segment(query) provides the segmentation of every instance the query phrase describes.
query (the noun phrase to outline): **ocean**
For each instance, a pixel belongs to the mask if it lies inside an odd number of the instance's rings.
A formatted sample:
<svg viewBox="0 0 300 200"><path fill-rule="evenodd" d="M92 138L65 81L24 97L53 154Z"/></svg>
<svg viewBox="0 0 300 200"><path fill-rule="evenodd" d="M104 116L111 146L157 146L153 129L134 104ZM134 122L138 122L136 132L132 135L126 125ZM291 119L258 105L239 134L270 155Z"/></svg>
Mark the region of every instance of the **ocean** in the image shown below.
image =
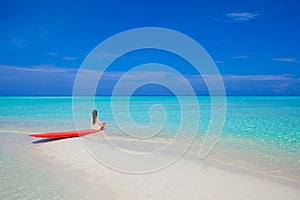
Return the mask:
<svg viewBox="0 0 300 200"><path fill-rule="evenodd" d="M16 174L28 174L28 171L36 175L36 181L41 180L37 177L47 176L41 172L34 172L32 167L15 163L23 163L24 158L19 156L14 147L18 148L23 145L33 145L25 139L29 133L38 133L73 130L77 128L87 130L90 126L90 117L93 107L98 110L99 120L107 122L106 132L113 136L138 137L171 140L180 129L186 137L194 137L192 130L196 124L197 129L194 142L186 154L197 156L200 147L210 125L211 119L211 98L207 96L196 97L200 113L195 115L195 110L187 110L189 119L182 125L182 108L180 101L188 104L192 97L186 97L179 99L174 96L137 96L131 97L128 105L125 97L115 97L114 108L112 113L112 98L105 96L95 98L95 103L86 110L84 105L89 104L88 99L84 97L79 101L82 106L82 110L75 109L75 115L72 106L72 97L0 97L0 149L1 167L0 196L13 187L13 181L17 179ZM225 122L217 144L207 158L256 171L299 181L300 177L300 96L228 96L226 100L226 113ZM132 126L139 130L136 134ZM132 136L127 130L132 130ZM148 125L152 123L154 128ZM24 191L29 190L25 186Z"/></svg>

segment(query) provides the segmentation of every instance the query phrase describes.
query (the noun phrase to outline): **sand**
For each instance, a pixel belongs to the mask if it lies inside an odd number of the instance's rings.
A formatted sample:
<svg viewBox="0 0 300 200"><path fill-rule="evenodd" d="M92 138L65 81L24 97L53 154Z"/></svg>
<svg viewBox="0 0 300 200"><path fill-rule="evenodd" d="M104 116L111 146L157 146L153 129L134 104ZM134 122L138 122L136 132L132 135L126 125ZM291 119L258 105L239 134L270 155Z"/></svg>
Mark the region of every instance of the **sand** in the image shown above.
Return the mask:
<svg viewBox="0 0 300 200"><path fill-rule="evenodd" d="M163 199L167 200L180 199L217 199L224 200L228 199L232 200L253 199L257 200L262 199L268 199L277 200L281 199L298 200L300 196L300 183L295 181L279 178L216 162L208 159L200 160L192 158L186 155L182 157L173 164L161 170L155 172L144 174L133 174L120 172L112 169L102 164L91 156L83 146L80 138L72 138L42 143L32 144L31 156L45 163L48 167L57 177L61 184L65 184L68 190L77 194L78 199L116 199L120 200L135 199ZM113 151L113 147L103 139L94 141L100 146L102 154L116 158L121 162L126 162L126 158L118 155ZM168 159L169 155L159 155L161 159Z"/></svg>

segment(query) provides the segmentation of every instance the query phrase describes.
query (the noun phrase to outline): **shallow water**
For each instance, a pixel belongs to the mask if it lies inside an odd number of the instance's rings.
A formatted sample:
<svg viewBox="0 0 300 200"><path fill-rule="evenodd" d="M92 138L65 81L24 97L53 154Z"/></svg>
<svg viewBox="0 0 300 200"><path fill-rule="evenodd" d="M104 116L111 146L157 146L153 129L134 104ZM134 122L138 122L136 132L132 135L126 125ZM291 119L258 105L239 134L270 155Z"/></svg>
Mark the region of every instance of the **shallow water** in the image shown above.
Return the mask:
<svg viewBox="0 0 300 200"><path fill-rule="evenodd" d="M210 158L276 175L300 180L300 97L262 97L248 96L246 97L227 97L226 106L226 118L222 133L218 140L218 144L211 154ZM199 104L200 114L199 118L195 118L191 97L185 97L180 100L175 97L131 97L129 105L129 115L140 131L125 133L130 127L131 122L126 119L127 115L123 108L127 106L126 97L117 97L115 107L117 112L112 113L111 97L96 97L95 106L99 113L100 119L109 122L105 130L112 135L131 137L130 133L137 137L152 137L154 131L158 131L153 137L172 139L180 128L183 127L183 134L189 137L193 136L192 131L195 124L199 126L195 141L190 152L196 155L210 124L211 116L211 97L197 97L197 103ZM80 98L81 110L75 115L81 124L74 123L71 97L0 97L0 132L31 133L71 130L76 128L85 129L90 127L90 113L92 108L85 110L86 105L90 103L88 98ZM182 111L179 101L183 101L192 107L186 111L191 118L181 125ZM1 151L4 160L9 158L6 152ZM154 129L147 126L153 122ZM164 109L153 106L160 104ZM116 122L116 117L121 120Z"/></svg>
<svg viewBox="0 0 300 200"><path fill-rule="evenodd" d="M50 172L46 165L43 164L34 158L30 156L32 148L31 139L25 135L6 133L1 132L0 136L0 193L1 199L9 200L12 199L58 199L63 200L72 198L72 192L65 189L67 189L57 178L54 174Z"/></svg>

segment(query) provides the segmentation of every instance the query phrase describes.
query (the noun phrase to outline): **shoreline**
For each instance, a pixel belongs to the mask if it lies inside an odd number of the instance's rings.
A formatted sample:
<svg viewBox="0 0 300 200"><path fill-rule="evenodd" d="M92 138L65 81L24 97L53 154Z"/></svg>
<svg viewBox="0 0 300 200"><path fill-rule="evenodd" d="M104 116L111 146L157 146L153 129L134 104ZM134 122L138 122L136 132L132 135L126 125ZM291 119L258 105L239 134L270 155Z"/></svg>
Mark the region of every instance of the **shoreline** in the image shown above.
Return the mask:
<svg viewBox="0 0 300 200"><path fill-rule="evenodd" d="M260 165L245 166L244 162L242 166L240 163L232 162L228 162L231 160L224 160L224 157L220 157L220 152L215 152L213 151L208 157L203 160L208 161L209 161L221 164L221 165L230 166L239 169L260 174L266 176L274 177L276 178L294 182L299 183L300 183L300 178L296 177L292 178L290 174L290 176L284 176L284 173L279 173L279 175L275 173L272 173L268 172L272 169L269 169L269 171L263 170L258 166ZM197 147L200 145L195 145L193 144L184 154L182 157L194 161L200 160L201 163L202 159L198 159L197 149L201 147ZM10 134L15 135L20 135L25 136L27 137L30 132L28 131L21 132L19 131L0 131L0 133ZM162 143L167 142L169 138L155 138L152 140L146 140L147 143ZM126 138L126 137L118 135L114 135L111 139L120 140L124 140L128 141L133 140L140 142L142 140L136 139ZM41 139L37 138L34 138L28 137L29 140L34 141L38 141ZM240 159L242 158L230 157L233 159L240 161L246 161L242 159ZM195 147L196 151L190 150ZM69 138L66 140L71 139L76 139L74 138ZM215 149L219 147L217 146L216 145ZM31 145L35 145L37 144L33 144ZM214 155L217 154L217 156ZM248 163L249 165L249 160Z"/></svg>
<svg viewBox="0 0 300 200"><path fill-rule="evenodd" d="M90 195L89 199L96 199L100 195L104 195L106 199L149 199L153 198L160 199L180 199L184 198L193 199L199 199L198 197L206 199L239 199L247 197L250 199L263 199L267 198L278 199L297 199L300 194L300 183L294 180L290 180L279 177L272 176L238 167L210 160L199 161L190 159L186 154L172 165L162 170L153 173L138 175L120 173L101 164L91 157L82 146L79 138L70 138L72 139L54 141L54 142L41 143L34 147L38 152L36 156L44 161L52 168L56 168L65 176L83 183L83 185L92 186L89 191L95 191L90 193L82 188L85 195ZM107 150L102 153L109 154L109 148L102 148ZM108 146L104 142L100 146ZM284 192L284 196L280 195ZM64 151L64 154L59 153Z"/></svg>
<svg viewBox="0 0 300 200"><path fill-rule="evenodd" d="M200 161L187 153L170 166L154 173L142 174L129 174L118 172L107 167L97 161L83 148L81 138L72 138L48 142L32 143L38 140L24 135L8 133L7 148L20 155L29 162L33 161L31 168L37 167L35 174L39 175L41 170L45 173L48 178L44 180L43 184L47 185L51 183L59 195L60 199L99 199L99 197L106 199L181 199L185 198L192 199L241 199L245 198L250 199L298 199L300 192L300 182L279 177L272 176L251 170L209 159L202 160ZM102 153L111 155L111 148L108 144L104 142L104 137L90 137L96 144L101 147ZM18 145L14 147L9 144L17 139L21 141ZM54 191L39 191L46 195ZM171 155L162 155L164 159Z"/></svg>
<svg viewBox="0 0 300 200"><path fill-rule="evenodd" d="M0 142L0 161L1 165L0 172L0 196L4 199L62 199L60 200L74 199L77 195L76 191L71 191L67 189L67 182L61 182L56 173L41 159L36 159L38 158L35 154L32 144L32 139L26 135L0 132L1 141Z"/></svg>

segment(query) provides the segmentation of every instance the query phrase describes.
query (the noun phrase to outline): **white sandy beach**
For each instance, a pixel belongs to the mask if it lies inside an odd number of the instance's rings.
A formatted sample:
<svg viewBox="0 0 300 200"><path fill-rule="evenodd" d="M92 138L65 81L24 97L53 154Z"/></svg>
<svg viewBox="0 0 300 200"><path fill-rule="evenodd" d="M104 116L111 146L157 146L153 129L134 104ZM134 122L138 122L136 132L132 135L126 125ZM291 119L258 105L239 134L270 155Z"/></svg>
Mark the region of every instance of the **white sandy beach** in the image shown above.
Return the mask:
<svg viewBox="0 0 300 200"><path fill-rule="evenodd" d="M257 200L262 199L283 200L287 199L292 200L298 200L300 196L300 183L295 181L273 177L232 166L228 166L214 161L206 160L189 159L185 156L181 158L171 166L153 173L143 174L137 175L124 173L113 170L96 161L83 147L79 138L72 138L36 144L32 144L32 156L45 162L63 184L68 184L66 188L78 195L78 199L116 199L120 200L133 199L198 199L217 199L224 200L228 199L232 200L253 199ZM101 140L102 141L98 141L102 151L101 153L106 155L117 156L116 154L112 154L112 147ZM124 161L122 157L119 157L121 163ZM161 155L168 159L166 155Z"/></svg>

